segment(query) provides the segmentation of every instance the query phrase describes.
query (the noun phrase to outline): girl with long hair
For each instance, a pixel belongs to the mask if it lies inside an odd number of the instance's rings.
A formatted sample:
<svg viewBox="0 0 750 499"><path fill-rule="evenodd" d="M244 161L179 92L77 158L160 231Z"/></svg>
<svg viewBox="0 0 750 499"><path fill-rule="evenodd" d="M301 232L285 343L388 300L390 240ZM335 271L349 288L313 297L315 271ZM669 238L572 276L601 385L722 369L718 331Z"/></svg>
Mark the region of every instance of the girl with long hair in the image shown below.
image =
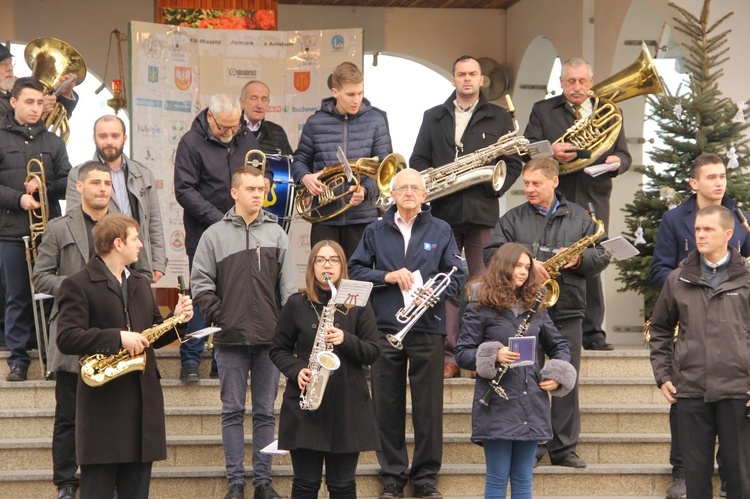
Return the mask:
<svg viewBox="0 0 750 499"><path fill-rule="evenodd" d="M505 498L509 480L513 499L532 498L532 476L537 444L552 438L551 413L548 392L555 396L563 396L575 386L577 373L571 364L568 346L541 305L536 313L530 311L541 288L530 252L521 244L507 243L500 247L491 259L484 274L467 283L468 304L463 317L459 340L455 351L459 367L477 371L472 416L472 441L483 446L486 460L486 475L485 498ZM515 337L526 317L530 324L524 336L535 337L538 346L550 359L542 369L541 359L530 365L511 366L522 356L508 348L509 339ZM480 402L502 363L511 364L498 383L508 398L492 393L487 406Z"/></svg>

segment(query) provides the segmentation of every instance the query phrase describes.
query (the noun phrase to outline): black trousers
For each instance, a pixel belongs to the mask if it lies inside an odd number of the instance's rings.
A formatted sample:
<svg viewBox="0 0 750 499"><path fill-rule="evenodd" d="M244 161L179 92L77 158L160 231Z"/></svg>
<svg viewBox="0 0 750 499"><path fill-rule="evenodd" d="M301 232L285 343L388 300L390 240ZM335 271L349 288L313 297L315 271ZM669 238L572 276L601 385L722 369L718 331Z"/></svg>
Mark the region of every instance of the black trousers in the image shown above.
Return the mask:
<svg viewBox="0 0 750 499"><path fill-rule="evenodd" d="M360 453L349 453L341 454L329 453L305 449L298 449L290 451L294 474L291 497L293 499L310 499L317 498L321 485L323 465L325 461L326 486L329 492L329 497L341 499L357 499L355 474Z"/></svg>
<svg viewBox="0 0 750 499"><path fill-rule="evenodd" d="M411 331L403 339L403 350L398 350L388 343L386 334L394 331L383 331L378 340L381 355L372 366L372 377L373 397L381 438L382 451L376 452L381 469L380 478L383 485L395 483L403 487L409 480L415 487L427 484L435 485L442 461L443 431L443 371L444 336ZM406 385L407 369L411 388L412 412L415 440L415 446L411 471L407 474L409 463L405 438L406 410Z"/></svg>
<svg viewBox="0 0 750 499"><path fill-rule="evenodd" d="M679 433L688 498L693 499L709 499L713 498L711 478L713 474L714 450L717 435L721 446L722 462L727 485L727 499L750 499L750 418L746 417L746 399L728 399L707 403L703 399L677 398L677 405Z"/></svg>
<svg viewBox="0 0 750 499"><path fill-rule="evenodd" d="M94 465L81 465L80 499L93 499L112 498L117 489L118 499L148 499L151 475L152 463L121 463Z"/></svg>
<svg viewBox="0 0 750 499"><path fill-rule="evenodd" d="M575 388L569 393L563 397L552 397L551 413L553 432L553 439L544 444L540 444L537 455L540 460L548 450L553 463L562 459L568 454L575 452L580 433L580 418L578 381ZM565 320L554 320L555 325L568 344L570 350L571 362L577 373L580 373L582 340L581 319L569 319Z"/></svg>
<svg viewBox="0 0 750 499"><path fill-rule="evenodd" d="M55 373L56 380L55 391L56 402L52 444L53 462L53 482L58 488L64 485L73 485L78 487L80 479L76 475L78 468L76 460L75 441L75 420L78 374L60 371Z"/></svg>
<svg viewBox="0 0 750 499"><path fill-rule="evenodd" d="M311 249L317 242L324 240L332 240L339 243L343 248L346 258L349 259L356 249L363 234L365 229L368 224L355 224L343 226L328 226L315 223L311 225L310 244Z"/></svg>
<svg viewBox="0 0 750 499"><path fill-rule="evenodd" d="M669 416L671 441L670 452L670 463L673 467L672 472L673 478L684 478L684 473L682 461L682 454L680 445L679 434L678 415L677 404L671 404ZM716 457L718 473L722 480L725 480L724 470L721 457L721 449L717 447Z"/></svg>

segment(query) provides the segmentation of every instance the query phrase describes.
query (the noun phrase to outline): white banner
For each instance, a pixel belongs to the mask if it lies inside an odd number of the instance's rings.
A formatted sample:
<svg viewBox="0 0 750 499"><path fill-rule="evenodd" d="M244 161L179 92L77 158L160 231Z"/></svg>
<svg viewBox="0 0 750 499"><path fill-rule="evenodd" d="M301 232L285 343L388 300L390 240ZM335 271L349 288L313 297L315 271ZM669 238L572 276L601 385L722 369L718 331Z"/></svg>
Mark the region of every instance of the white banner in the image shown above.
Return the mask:
<svg viewBox="0 0 750 499"><path fill-rule="evenodd" d="M151 168L154 174L161 204L168 259L167 277L157 284L166 287L175 286L177 274L189 277L181 206L175 200L173 182L174 158L180 138L191 127L194 117L207 106L211 94L226 93L239 96L242 86L249 80L261 80L271 88L271 101L267 119L283 126L294 149L297 144L306 118L318 110L322 99L332 95L326 83L334 68L343 61L350 61L362 68L363 46L361 29L302 31L253 31L200 29L132 21L130 25L131 80L130 84L131 156ZM303 274L309 248L307 228L295 223L290 241L294 261ZM266 204L287 202L271 192Z"/></svg>

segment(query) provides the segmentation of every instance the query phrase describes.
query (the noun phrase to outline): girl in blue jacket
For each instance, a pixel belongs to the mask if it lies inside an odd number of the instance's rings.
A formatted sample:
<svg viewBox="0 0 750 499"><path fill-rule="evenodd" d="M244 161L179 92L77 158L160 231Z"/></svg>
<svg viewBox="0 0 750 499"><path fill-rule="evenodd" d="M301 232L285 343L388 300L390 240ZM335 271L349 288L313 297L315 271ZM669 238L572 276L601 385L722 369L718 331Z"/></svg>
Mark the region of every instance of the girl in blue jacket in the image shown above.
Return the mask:
<svg viewBox="0 0 750 499"><path fill-rule="evenodd" d="M541 286L539 276L534 267L530 252L521 244L507 243L498 249L490 261L484 274L467 284L467 295L470 300L463 317L458 344L455 351L458 364L462 368L477 371L472 416L472 441L484 447L486 462L485 498L505 498L508 480L511 484L511 498L518 499L532 498L532 475L537 444L552 438L550 407L548 392L555 396L565 396L575 385L577 375L571 363L568 345L541 306L539 311L530 315L526 337L536 337L537 343L550 359L541 370L542 358L530 365L510 367L501 378L500 384L508 399L492 392L488 406L480 403L502 363L513 364L521 355L508 349L508 340L516 335L538 294Z"/></svg>

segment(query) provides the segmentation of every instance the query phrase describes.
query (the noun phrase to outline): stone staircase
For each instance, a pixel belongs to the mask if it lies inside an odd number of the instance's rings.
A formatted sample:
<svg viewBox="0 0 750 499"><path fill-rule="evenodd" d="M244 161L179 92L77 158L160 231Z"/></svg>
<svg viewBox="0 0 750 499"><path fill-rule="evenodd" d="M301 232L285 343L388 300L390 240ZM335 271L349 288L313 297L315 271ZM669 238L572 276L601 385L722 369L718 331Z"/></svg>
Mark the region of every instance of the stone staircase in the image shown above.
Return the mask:
<svg viewBox="0 0 750 499"><path fill-rule="evenodd" d="M654 384L646 350L633 348L604 352L584 352L580 385L582 429L578 453L589 465L581 470L551 466L543 461L534 472L534 496L547 498L568 496L605 497L631 497L662 496L670 483L668 406ZM168 447L168 459L155 464L151 489L153 498L222 498L226 490L220 428L219 381L208 379L209 361L202 362L201 381L188 387L179 381L179 353L170 347L157 352L165 398ZM36 360L29 369L29 381L17 383L0 382L0 497L54 497L55 491L51 481L51 442L54 408L54 383L43 380ZM481 448L469 442L473 381L468 378L456 378L445 383L444 434L444 457L438 485L445 497L479 497L483 496L484 460ZM358 473L358 492L361 497L376 497L381 487L377 479L378 464L373 452L361 455ZM274 460L274 485L281 494L288 497L291 489L291 464L288 456L276 456ZM246 416L246 467L250 472L251 419ZM0 379L4 380L8 370L4 351L0 358ZM413 446L413 435L408 435L409 447ZM280 386L277 408L283 391Z"/></svg>

